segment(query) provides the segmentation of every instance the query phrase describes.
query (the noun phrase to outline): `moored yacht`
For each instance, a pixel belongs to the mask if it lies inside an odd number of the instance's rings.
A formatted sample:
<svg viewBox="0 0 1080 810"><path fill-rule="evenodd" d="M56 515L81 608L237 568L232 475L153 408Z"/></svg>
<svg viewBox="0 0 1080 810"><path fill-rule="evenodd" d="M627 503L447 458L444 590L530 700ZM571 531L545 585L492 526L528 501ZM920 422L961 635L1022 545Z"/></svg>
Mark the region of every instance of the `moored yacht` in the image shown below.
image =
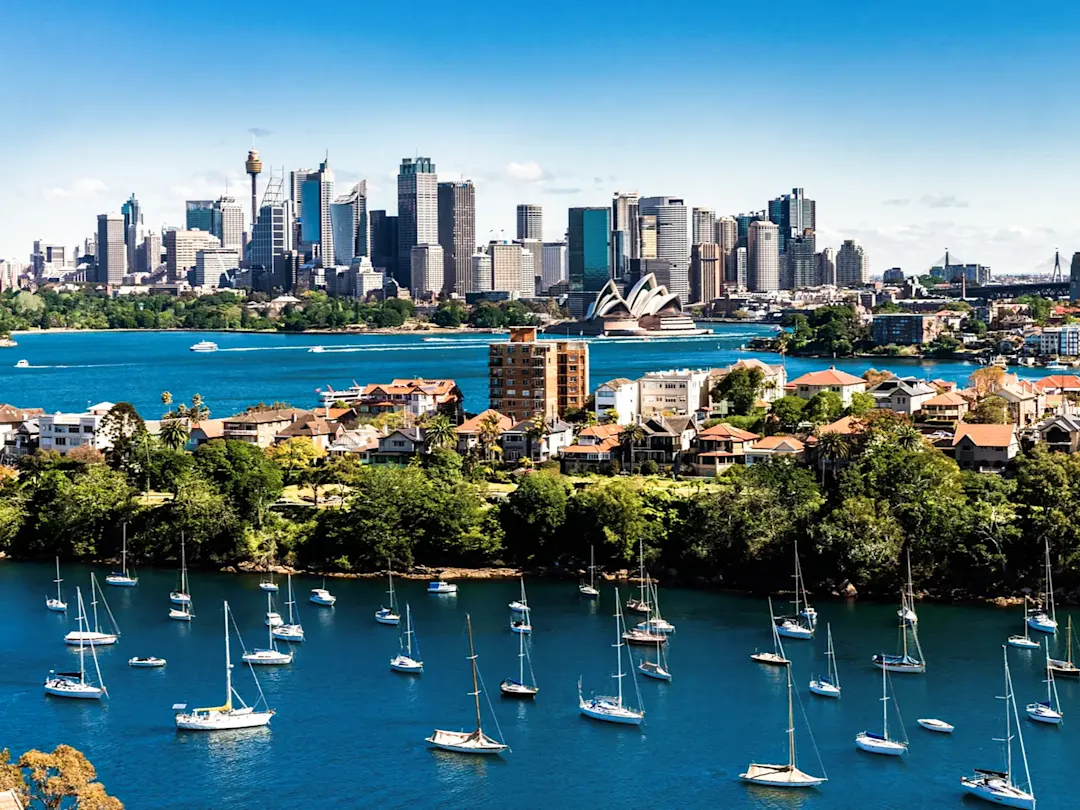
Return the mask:
<svg viewBox="0 0 1080 810"><path fill-rule="evenodd" d="M212 341L204 340L196 343L191 346L189 351L203 353L210 352L214 352L218 350L218 345Z"/></svg>

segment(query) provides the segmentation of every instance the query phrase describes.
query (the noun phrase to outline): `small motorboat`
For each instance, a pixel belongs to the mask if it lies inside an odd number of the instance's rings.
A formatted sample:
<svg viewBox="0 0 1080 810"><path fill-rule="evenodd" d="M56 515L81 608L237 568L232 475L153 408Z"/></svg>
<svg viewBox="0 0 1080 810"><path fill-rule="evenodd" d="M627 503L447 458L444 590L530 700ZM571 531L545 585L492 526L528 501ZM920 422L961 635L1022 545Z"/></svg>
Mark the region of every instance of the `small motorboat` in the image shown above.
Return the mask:
<svg viewBox="0 0 1080 810"><path fill-rule="evenodd" d="M245 652L242 656L242 660L247 663L254 665L283 665L291 663L293 659L293 652L286 653L273 649L256 649L251 652Z"/></svg>
<svg viewBox="0 0 1080 810"><path fill-rule="evenodd" d="M218 345L214 342L203 340L205 341L200 341L194 344L190 347L190 351L202 353L209 352L216 352L218 349Z"/></svg>
<svg viewBox="0 0 1080 810"><path fill-rule="evenodd" d="M279 613L272 611L266 612L265 625L271 628L281 627L284 623L282 618Z"/></svg>
<svg viewBox="0 0 1080 810"><path fill-rule="evenodd" d="M531 634L532 628L530 624L527 615L524 618L511 620L510 627L512 632L520 634Z"/></svg>
<svg viewBox="0 0 1080 810"><path fill-rule="evenodd" d="M13 366L16 368L29 368L30 366L29 361L25 359L21 359Z"/></svg>
<svg viewBox="0 0 1080 810"><path fill-rule="evenodd" d="M956 729L953 725L939 719L929 718L921 718L916 721L921 727L929 731L938 733L951 734Z"/></svg>
<svg viewBox="0 0 1080 810"><path fill-rule="evenodd" d="M317 345L308 349L309 353L322 353L326 351L322 345Z"/></svg>
<svg viewBox="0 0 1080 810"><path fill-rule="evenodd" d="M777 666L789 666L791 662L784 657L774 652L756 652L750 656L752 660L759 663Z"/></svg>
<svg viewBox="0 0 1080 810"><path fill-rule="evenodd" d="M1056 361L1050 363L1045 366L1046 369L1052 371L1064 371L1068 369L1066 365L1060 362Z"/></svg>
<svg viewBox="0 0 1080 810"><path fill-rule="evenodd" d="M326 588L315 588L310 591L309 602L323 606L333 606L336 602L336 597L330 593Z"/></svg>
<svg viewBox="0 0 1080 810"><path fill-rule="evenodd" d="M128 660L128 666L138 668L158 668L166 666L166 659L150 656L148 657L133 657Z"/></svg>
<svg viewBox="0 0 1080 810"><path fill-rule="evenodd" d="M440 580L428 582L427 592L430 594L456 595L458 591L458 585Z"/></svg>
<svg viewBox="0 0 1080 810"><path fill-rule="evenodd" d="M1039 649L1040 645L1036 642L1026 635L1013 635L1008 638L1008 645L1016 648L1027 649Z"/></svg>

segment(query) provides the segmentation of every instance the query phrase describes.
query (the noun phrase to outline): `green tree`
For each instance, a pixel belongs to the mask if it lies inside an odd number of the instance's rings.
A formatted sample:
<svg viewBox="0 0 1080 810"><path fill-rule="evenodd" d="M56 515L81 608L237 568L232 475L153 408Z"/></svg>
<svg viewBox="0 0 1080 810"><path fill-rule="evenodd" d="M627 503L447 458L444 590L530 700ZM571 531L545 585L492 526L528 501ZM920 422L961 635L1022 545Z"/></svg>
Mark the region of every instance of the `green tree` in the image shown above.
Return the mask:
<svg viewBox="0 0 1080 810"><path fill-rule="evenodd" d="M110 445L105 453L108 462L115 468L131 471L138 463L135 454L146 431L145 423L131 404L126 402L118 402L101 418L97 432L106 438Z"/></svg>
<svg viewBox="0 0 1080 810"><path fill-rule="evenodd" d="M482 418L479 426L478 439L486 460L491 461L499 449L498 444L502 431L502 419L498 413L491 411Z"/></svg>
<svg viewBox="0 0 1080 810"><path fill-rule="evenodd" d="M283 470L283 483L297 483L318 461L326 455L326 450L315 444L309 437L297 436L278 443L267 450L267 455Z"/></svg>
<svg viewBox="0 0 1080 810"><path fill-rule="evenodd" d="M175 451L182 449L186 444L190 436L190 431L186 422L180 419L166 419L161 425L160 434L160 440L167 447Z"/></svg>
<svg viewBox="0 0 1080 810"><path fill-rule="evenodd" d="M831 567L836 580L849 579L860 588L867 587L874 592L887 592L898 580L897 562L901 556L904 537L902 529L887 506L862 495L844 500L814 527L813 535L817 552L823 557L821 564Z"/></svg>
<svg viewBox="0 0 1080 810"><path fill-rule="evenodd" d="M555 562L562 555L573 551L568 542L569 538L564 529L566 521L567 505L572 490L566 479L556 473L537 471L524 476L519 485L509 496L498 512L507 544L507 551L519 565L538 562L545 565Z"/></svg>
<svg viewBox="0 0 1080 810"><path fill-rule="evenodd" d="M638 485L634 482L618 479L601 485L595 485L575 493L571 499L568 511L568 522L577 528L583 541L583 546L595 545L601 548L604 555L625 565L635 558L639 541L645 539L648 524L644 512L644 502Z"/></svg>
<svg viewBox="0 0 1080 810"><path fill-rule="evenodd" d="M816 433L817 441L817 450L822 486L824 486L826 463L834 464L838 461L849 459L851 452L851 437L835 431L827 431L822 433L819 429Z"/></svg>
<svg viewBox="0 0 1080 810"><path fill-rule="evenodd" d="M646 433L642 425L638 423L632 423L623 427L619 434L619 442L623 452L623 456L628 469L632 470L636 448L645 440Z"/></svg>
<svg viewBox="0 0 1080 810"><path fill-rule="evenodd" d="M877 408L877 402L872 394L860 392L854 392L851 397L851 401L844 413L847 415L858 416L862 416L871 410Z"/></svg>
<svg viewBox="0 0 1080 810"><path fill-rule="evenodd" d="M733 412L738 415L748 415L755 409L763 391L765 378L763 371L758 367L748 368L738 368L731 371L721 379L719 383L713 388L711 396L714 402L728 401Z"/></svg>
<svg viewBox="0 0 1080 810"><path fill-rule="evenodd" d="M1009 420L1008 402L1002 397L995 395L990 395L981 399L975 407L965 415L964 422L980 424L1007 424Z"/></svg>
<svg viewBox="0 0 1080 810"><path fill-rule="evenodd" d="M804 419L803 415L807 405L807 401L797 396L791 395L786 395L773 401L771 408L771 414L775 416L780 425L787 429L794 429Z"/></svg>
<svg viewBox="0 0 1080 810"><path fill-rule="evenodd" d="M201 445L193 454L196 470L214 483L218 490L229 499L243 519L252 521L260 526L267 510L280 496L283 486L282 469L256 445L234 440L214 440Z"/></svg>
<svg viewBox="0 0 1080 810"><path fill-rule="evenodd" d="M430 450L439 450L453 447L456 443L457 437L455 426L448 417L442 414L436 414L427 420L424 425L424 435L427 446Z"/></svg>
<svg viewBox="0 0 1080 810"><path fill-rule="evenodd" d="M839 419L844 409L843 401L840 395L832 391L820 391L808 400L802 418L816 425L833 422Z"/></svg>

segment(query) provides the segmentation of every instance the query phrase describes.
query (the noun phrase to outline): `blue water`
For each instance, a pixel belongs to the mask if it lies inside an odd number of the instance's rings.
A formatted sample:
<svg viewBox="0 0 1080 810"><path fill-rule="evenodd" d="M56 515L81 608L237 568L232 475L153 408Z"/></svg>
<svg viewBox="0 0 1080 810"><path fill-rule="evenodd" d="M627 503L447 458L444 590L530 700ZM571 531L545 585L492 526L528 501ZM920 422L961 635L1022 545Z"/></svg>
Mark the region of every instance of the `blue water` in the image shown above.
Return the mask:
<svg viewBox="0 0 1080 810"><path fill-rule="evenodd" d="M70 620L44 610L53 575L50 565L0 563L0 744L16 751L68 742L87 753L107 787L131 808L292 807L543 807L660 805L694 807L918 808L959 806L958 779L972 767L999 767L1002 679L1000 642L1020 628L1019 610L920 605L920 634L929 669L925 676L894 676L893 684L912 748L904 759L875 757L855 750L854 735L865 729L880 731L880 673L869 664L872 653L896 649L895 606L819 602L820 621L832 623L844 695L838 702L811 697L805 684L822 663L825 639L787 644L799 696L830 782L816 793L777 794L740 785L736 777L750 761L784 762L786 709L783 671L754 664L747 655L770 644L766 605L760 600L709 592L661 589L664 613L677 627L668 658L674 678L670 685L629 675L623 682L631 703L636 703L635 680L648 716L640 729L607 725L578 716L575 686L580 675L586 692L609 690L613 661L612 589L605 585L599 604L578 598L574 583L530 582L535 632L529 641L540 693L533 704L499 699L498 681L517 672L518 637L509 632L507 603L517 595L516 582L463 582L458 598L428 596L421 582L399 582L399 596L411 604L426 672L418 679L389 672L388 660L397 649L397 630L373 622L386 584L374 581L333 581L337 608L317 609L305 600L314 579L295 580L307 640L290 666L261 672L261 682L276 715L269 729L215 734L177 733L172 724L171 704L216 705L222 698L221 600L228 597L248 646L265 643L265 599L254 576L193 574L196 620L189 626L166 619L173 572L142 570L137 589L105 589L124 636L116 647L98 650L110 698L101 705L44 697L40 685L48 669L70 667L76 655L61 642ZM1077 806L1074 778L1080 731L1080 683L1059 683L1067 723L1060 728L1023 724L1040 809L1056 810ZM423 741L433 728L469 729L473 714L464 613L471 612L480 667L499 725L485 706L485 729L513 747L505 759L478 760L428 750ZM1018 701L1022 705L1045 696L1041 655L1009 649ZM820 774L814 743L801 717L796 721L801 767ZM930 715L956 724L953 737L926 733L914 721ZM125 665L131 655L160 655L170 662L164 670L136 670ZM65 595L74 603L74 585L88 580L86 567L66 567ZM245 698L254 693L250 675L238 665L235 683Z"/></svg>
<svg viewBox="0 0 1080 810"><path fill-rule="evenodd" d="M132 332L18 334L19 347L0 351L0 401L23 407L43 407L47 410L80 410L97 401L131 401L147 419L160 414L160 393L169 390L178 402L200 392L216 417L227 416L255 402L287 401L301 408L317 402L316 389L386 381L396 377L454 377L465 394L467 411L476 412L488 407L487 346L493 340L506 340L503 335L467 334L425 342L420 335L311 335L234 333ZM753 337L772 333L769 327L716 324L714 337L641 341L593 340L590 347L590 387L619 376L633 378L651 370L724 366L745 357L758 357L771 364L779 361L777 354L741 352L738 348ZM886 368L900 375L914 374L963 382L977 366L953 361L935 361L786 358L789 378L833 364L856 375L871 367ZM215 341L222 350L215 353L191 353L188 346L202 339ZM1038 377L1048 373L1042 369L1020 369L1021 377ZM31 369L13 368L18 359L28 359ZM330 350L322 353L307 352L318 344Z"/></svg>

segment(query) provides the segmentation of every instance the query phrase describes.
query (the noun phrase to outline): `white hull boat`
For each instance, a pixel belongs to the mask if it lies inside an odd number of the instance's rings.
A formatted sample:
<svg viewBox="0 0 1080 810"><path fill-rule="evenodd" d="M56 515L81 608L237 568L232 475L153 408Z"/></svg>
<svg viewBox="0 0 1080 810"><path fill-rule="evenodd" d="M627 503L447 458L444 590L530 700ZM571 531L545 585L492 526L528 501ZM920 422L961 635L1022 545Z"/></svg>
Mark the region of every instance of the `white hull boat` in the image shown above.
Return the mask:
<svg viewBox="0 0 1080 810"><path fill-rule="evenodd" d="M865 731L856 736L856 744L858 748L873 754L889 756L899 756L907 753L907 746L899 742L886 739L879 735Z"/></svg>
<svg viewBox="0 0 1080 810"><path fill-rule="evenodd" d="M774 788L815 788L827 782L826 778L812 776L791 765L767 765L751 763L747 771L738 776L744 783Z"/></svg>
<svg viewBox="0 0 1080 810"><path fill-rule="evenodd" d="M587 585L579 585L579 594L588 598L599 598L599 591L594 587Z"/></svg>
<svg viewBox="0 0 1080 810"><path fill-rule="evenodd" d="M790 666L790 660L776 653L770 652L756 652L750 656L755 662L775 666Z"/></svg>
<svg viewBox="0 0 1080 810"><path fill-rule="evenodd" d="M400 616L397 612L397 604L395 598L395 592L393 583L392 572L388 560L389 607L381 607L374 615L376 622L384 625L397 626L400 622Z"/></svg>
<svg viewBox="0 0 1080 810"><path fill-rule="evenodd" d="M186 609L180 610L174 608L169 610L169 619L176 621L190 622L194 616Z"/></svg>
<svg viewBox="0 0 1080 810"><path fill-rule="evenodd" d="M73 631L64 636L65 643L71 646L78 646L82 644L89 646L109 646L118 643L118 636L114 634L110 634L92 631Z"/></svg>
<svg viewBox="0 0 1080 810"><path fill-rule="evenodd" d="M525 635L531 634L532 630L532 626L525 620L515 620L510 622L510 628L512 632Z"/></svg>
<svg viewBox="0 0 1080 810"><path fill-rule="evenodd" d="M56 597L47 598L46 602L46 606L49 611L56 612L66 612L67 605L62 598L61 584L63 580L60 577L59 562L59 558L56 556L56 578L54 581L57 587Z"/></svg>
<svg viewBox="0 0 1080 810"><path fill-rule="evenodd" d="M809 640L813 638L813 630L800 624L792 619L786 619L778 623L777 628L777 633L781 636L801 640Z"/></svg>
<svg viewBox="0 0 1080 810"><path fill-rule="evenodd" d="M956 729L953 725L938 719L930 718L919 718L917 722L919 726L929 731L938 733L951 734Z"/></svg>
<svg viewBox="0 0 1080 810"><path fill-rule="evenodd" d="M123 526L122 555L122 563L120 572L115 572L105 577L105 584L110 586L119 587L136 587L138 583L137 577L130 576L126 565L126 522Z"/></svg>
<svg viewBox="0 0 1080 810"><path fill-rule="evenodd" d="M837 686L833 684L827 679L823 677L810 681L809 688L812 693L823 697L834 698L839 698L841 694L841 689Z"/></svg>
<svg viewBox="0 0 1080 810"><path fill-rule="evenodd" d="M284 653L274 649L256 649L251 652L242 654L242 660L247 663L254 665L274 666L290 664L293 659L292 653Z"/></svg>
<svg viewBox="0 0 1080 810"><path fill-rule="evenodd" d="M1047 704L1043 702L1029 704L1026 708L1026 712L1030 719L1037 722L1056 725L1060 725L1063 719L1062 714L1057 711Z"/></svg>
<svg viewBox="0 0 1080 810"><path fill-rule="evenodd" d="M104 689L79 681L79 673L70 674L60 673L50 673L50 677L45 680L44 687L44 693L58 697L99 700L106 694Z"/></svg>
<svg viewBox="0 0 1080 810"><path fill-rule="evenodd" d="M873 656L873 663L884 671L906 674L920 674L925 673L926 668L924 663L917 660L910 656L886 655L878 655Z"/></svg>
<svg viewBox="0 0 1080 810"><path fill-rule="evenodd" d="M672 675L660 664L656 662L646 660L641 662L638 667L639 671L646 677L658 680L669 682L672 680Z"/></svg>
<svg viewBox="0 0 1080 810"><path fill-rule="evenodd" d="M507 678L502 681L500 685L500 690L503 695L507 697L520 698L533 698L538 692L538 687L527 685L515 679Z"/></svg>
<svg viewBox="0 0 1080 810"><path fill-rule="evenodd" d="M392 612L388 609L381 609L374 614L375 620L380 624L396 626L400 624L400 617Z"/></svg>
<svg viewBox="0 0 1080 810"><path fill-rule="evenodd" d="M324 588L317 588L311 590L309 598L310 602L317 605L334 607L336 601L336 596L332 595L329 591Z"/></svg>
<svg viewBox="0 0 1080 810"><path fill-rule="evenodd" d="M527 604L516 600L508 604L509 608L512 613L519 614L523 614L527 612L528 608Z"/></svg>
<svg viewBox="0 0 1080 810"><path fill-rule="evenodd" d="M810 693L829 698L839 698L841 694L841 689L832 637L830 623L827 627L827 649L825 654L827 661L827 673L823 676L818 676L810 681L809 685Z"/></svg>
<svg viewBox="0 0 1080 810"><path fill-rule="evenodd" d="M190 595L176 591L170 593L170 603L178 605L183 605L190 604L191 600Z"/></svg>
<svg viewBox="0 0 1080 810"><path fill-rule="evenodd" d="M128 660L128 666L136 668L160 668L166 666L166 659L154 657L134 657Z"/></svg>
<svg viewBox="0 0 1080 810"><path fill-rule="evenodd" d="M218 346L216 343L209 341L201 341L189 347L189 350L193 352L202 353L214 352L218 351Z"/></svg>
<svg viewBox="0 0 1080 810"><path fill-rule="evenodd" d="M599 591L595 586L595 573L596 569L594 551L594 547L590 545L590 555L589 580L588 584L582 582L579 586L579 594L587 598L594 599L599 598Z"/></svg>
<svg viewBox="0 0 1080 810"><path fill-rule="evenodd" d="M1050 617L1046 613L1039 612L1028 617L1027 623L1030 628L1039 632L1050 634L1056 633L1058 628L1058 624L1056 620Z"/></svg>
<svg viewBox="0 0 1080 810"><path fill-rule="evenodd" d="M410 674L419 674L423 672L423 663L416 661L404 654L400 654L391 659L390 664L390 668L394 671Z"/></svg>
<svg viewBox="0 0 1080 810"><path fill-rule="evenodd" d="M474 755L497 755L508 750L508 746L497 741L478 730L473 732L457 732L441 730L435 730L430 737L426 738L426 742L438 749L459 753Z"/></svg>
<svg viewBox="0 0 1080 810"><path fill-rule="evenodd" d="M1013 635L1008 638L1008 645L1015 648L1026 649L1039 649L1040 645L1028 636Z"/></svg>
<svg viewBox="0 0 1080 810"><path fill-rule="evenodd" d="M284 624L279 627L272 629L272 635L274 639L294 643L302 643L305 639L304 631L301 625L295 624Z"/></svg>
<svg viewBox="0 0 1080 810"><path fill-rule="evenodd" d="M660 634L637 629L623 633L622 637L626 643L636 646L653 646L667 643L667 636Z"/></svg>
<svg viewBox="0 0 1080 810"><path fill-rule="evenodd" d="M579 698L579 707L581 714L594 719L619 724L640 725L644 717L643 713L621 706L616 698L602 697L596 697L588 699Z"/></svg>
<svg viewBox="0 0 1080 810"><path fill-rule="evenodd" d="M264 581L259 583L259 588L265 592L279 592L279 586L275 583L271 581Z"/></svg>
<svg viewBox="0 0 1080 810"><path fill-rule="evenodd" d="M973 796L988 802L1004 806L1029 810L1035 810L1035 798L1032 794L1010 785L1000 775L980 773L973 777L961 777L961 788Z"/></svg>
<svg viewBox="0 0 1080 810"><path fill-rule="evenodd" d="M274 628L282 626L285 623L279 613L271 611L266 613L264 624L269 627Z"/></svg>
<svg viewBox="0 0 1080 810"><path fill-rule="evenodd" d="M427 593L431 594L446 595L456 595L458 591L458 586L452 583L448 583L441 581L428 582Z"/></svg>
<svg viewBox="0 0 1080 810"><path fill-rule="evenodd" d="M675 632L675 627L669 622L662 618L654 617L637 624L635 629L646 633L667 635Z"/></svg>
<svg viewBox="0 0 1080 810"><path fill-rule="evenodd" d="M406 609L406 630L399 642L401 646L401 652L389 661L392 670L410 674L420 674L423 670L423 665L411 620L411 610L407 602Z"/></svg>

